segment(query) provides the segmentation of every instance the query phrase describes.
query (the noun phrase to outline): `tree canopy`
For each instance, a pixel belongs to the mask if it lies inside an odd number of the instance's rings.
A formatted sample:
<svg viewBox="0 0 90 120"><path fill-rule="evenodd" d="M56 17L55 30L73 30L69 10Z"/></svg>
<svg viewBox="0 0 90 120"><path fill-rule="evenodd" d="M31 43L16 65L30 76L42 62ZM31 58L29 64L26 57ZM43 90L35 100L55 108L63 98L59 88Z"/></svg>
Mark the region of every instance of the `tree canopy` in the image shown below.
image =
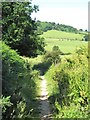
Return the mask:
<svg viewBox="0 0 90 120"><path fill-rule="evenodd" d="M29 56L29 57L32 56L37 56L37 55L42 53L44 50L44 40L38 36L37 27L36 21L34 20L32 20L31 15L33 12L33 11L37 12L38 10L38 8L35 4L33 8L31 2L3 2L2 5L2 18L3 22L2 27L2 37L3 41L6 41L4 42L12 48L12 49L17 50L17 51L20 55Z"/></svg>
<svg viewBox="0 0 90 120"><path fill-rule="evenodd" d="M53 22L45 22L37 21L38 27L38 31L41 32L45 32L49 30L56 30L68 32L77 33L79 32L77 29L71 26L57 23Z"/></svg>

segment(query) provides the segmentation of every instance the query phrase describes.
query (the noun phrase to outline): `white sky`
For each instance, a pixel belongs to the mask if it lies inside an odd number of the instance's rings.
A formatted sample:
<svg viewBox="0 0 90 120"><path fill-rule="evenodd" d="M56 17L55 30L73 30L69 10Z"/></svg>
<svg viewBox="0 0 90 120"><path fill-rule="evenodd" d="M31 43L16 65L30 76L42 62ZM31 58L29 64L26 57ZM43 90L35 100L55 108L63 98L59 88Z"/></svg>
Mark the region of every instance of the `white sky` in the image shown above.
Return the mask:
<svg viewBox="0 0 90 120"><path fill-rule="evenodd" d="M32 18L36 18L38 20L43 21L54 22L62 24L70 25L79 29L88 29L88 2L90 1L86 0L32 0L32 4L38 5L39 7L39 11L37 13L33 13L32 16Z"/></svg>

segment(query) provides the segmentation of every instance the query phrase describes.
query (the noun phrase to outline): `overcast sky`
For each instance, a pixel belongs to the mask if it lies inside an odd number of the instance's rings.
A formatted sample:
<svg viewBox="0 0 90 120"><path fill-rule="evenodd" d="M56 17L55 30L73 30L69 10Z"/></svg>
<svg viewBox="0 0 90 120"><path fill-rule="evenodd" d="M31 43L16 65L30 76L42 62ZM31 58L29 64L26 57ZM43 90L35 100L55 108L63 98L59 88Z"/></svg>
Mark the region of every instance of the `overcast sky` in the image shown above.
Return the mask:
<svg viewBox="0 0 90 120"><path fill-rule="evenodd" d="M38 20L43 21L54 22L62 24L70 25L79 29L88 29L88 2L90 1L86 0L32 0L32 3L39 6L39 11L37 13L33 13L32 16L32 18L36 18Z"/></svg>

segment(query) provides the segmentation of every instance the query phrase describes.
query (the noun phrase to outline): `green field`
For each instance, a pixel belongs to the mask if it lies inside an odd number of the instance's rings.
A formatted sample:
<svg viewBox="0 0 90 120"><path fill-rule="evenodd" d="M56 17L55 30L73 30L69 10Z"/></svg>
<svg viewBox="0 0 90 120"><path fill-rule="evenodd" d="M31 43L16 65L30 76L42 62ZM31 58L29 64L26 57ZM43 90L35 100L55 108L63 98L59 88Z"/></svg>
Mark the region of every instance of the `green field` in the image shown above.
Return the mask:
<svg viewBox="0 0 90 120"><path fill-rule="evenodd" d="M61 41L57 39L45 39L45 43L46 43L45 49L48 51L51 51L54 45L55 46L59 46L59 47L62 52L69 53L73 53L76 49L77 48L83 45L87 46L88 42L82 41L65 41L67 40Z"/></svg>
<svg viewBox="0 0 90 120"><path fill-rule="evenodd" d="M50 38L62 40L82 40L82 39L84 35L82 32L82 34L78 34L66 32L54 30L50 30L48 31L43 33L43 37L46 38Z"/></svg>
<svg viewBox="0 0 90 120"><path fill-rule="evenodd" d="M51 31L44 32L42 36L45 38L45 42L46 44L45 48L47 51L51 51L54 45L55 46L59 46L60 50L65 53L73 53L76 49L77 48L83 45L87 46L88 42L82 41L81 41L84 35L82 34L69 33L60 31L53 30L49 30ZM64 40L61 39L62 37L63 39Z"/></svg>

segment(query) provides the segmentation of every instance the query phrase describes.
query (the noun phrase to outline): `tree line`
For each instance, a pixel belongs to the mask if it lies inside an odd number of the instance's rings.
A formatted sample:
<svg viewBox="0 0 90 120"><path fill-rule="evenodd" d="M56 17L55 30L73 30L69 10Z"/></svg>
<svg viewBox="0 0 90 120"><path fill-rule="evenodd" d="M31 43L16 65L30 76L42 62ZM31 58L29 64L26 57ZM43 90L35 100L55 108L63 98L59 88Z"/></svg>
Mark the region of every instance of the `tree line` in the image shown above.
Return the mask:
<svg viewBox="0 0 90 120"><path fill-rule="evenodd" d="M73 27L69 25L66 25L53 22L43 22L38 20L38 22L37 20L38 30L41 34L41 32L45 32L49 30L57 30L62 31L75 33L79 33L81 30L77 30L79 29ZM83 31L84 30L82 30L82 31Z"/></svg>

